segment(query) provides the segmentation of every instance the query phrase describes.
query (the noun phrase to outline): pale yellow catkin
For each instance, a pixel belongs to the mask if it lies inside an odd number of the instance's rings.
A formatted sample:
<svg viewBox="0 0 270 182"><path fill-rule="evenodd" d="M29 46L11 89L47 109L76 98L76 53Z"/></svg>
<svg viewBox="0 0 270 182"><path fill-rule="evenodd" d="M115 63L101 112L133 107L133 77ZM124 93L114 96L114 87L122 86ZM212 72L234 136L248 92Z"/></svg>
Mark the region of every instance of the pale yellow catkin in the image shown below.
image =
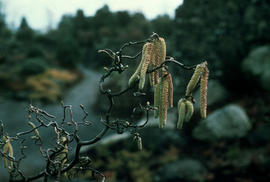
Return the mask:
<svg viewBox="0 0 270 182"><path fill-rule="evenodd" d="M153 48L149 65L149 70L151 70L157 66L156 63L156 57L158 56L159 52L158 50L157 52L157 40L155 40L157 39L153 40L152 45L153 43ZM155 71L154 71L149 74L150 86L152 87L157 84L156 77L157 70Z"/></svg>
<svg viewBox="0 0 270 182"><path fill-rule="evenodd" d="M182 129L183 124L185 120L186 110L186 106L185 99L180 99L178 102L178 118L177 127L178 129Z"/></svg>
<svg viewBox="0 0 270 182"><path fill-rule="evenodd" d="M160 116L159 120L160 120L159 124L160 128L162 128L166 125L167 117L168 101L168 89L169 85L167 80L163 76L161 83L160 90L161 88L160 92L160 96L159 111L159 118Z"/></svg>
<svg viewBox="0 0 270 182"><path fill-rule="evenodd" d="M200 84L200 108L201 116L204 120L206 118L207 114L207 86L209 71L205 63L205 66L203 68L203 73Z"/></svg>
<svg viewBox="0 0 270 182"><path fill-rule="evenodd" d="M3 142L5 143L3 148L3 152L4 154L10 156L8 157L13 157L13 148L10 142L6 136L3 136ZM13 169L13 161L9 160L8 158L4 156L3 159L4 167L7 168L8 166L9 170L11 170Z"/></svg>
<svg viewBox="0 0 270 182"><path fill-rule="evenodd" d="M40 135L37 129L36 128L35 124L31 122L28 122L28 123L32 128L33 130L34 128L34 136L35 134L34 138L36 139L39 139L40 137Z"/></svg>
<svg viewBox="0 0 270 182"><path fill-rule="evenodd" d="M160 43L160 57L159 64L163 63L165 61L166 57L166 44L164 39L160 37L159 39ZM161 76L164 76L164 73L163 70Z"/></svg>
<svg viewBox="0 0 270 182"><path fill-rule="evenodd" d="M191 94L193 90L196 86L200 78L202 72L202 68L200 64L198 65L197 65L195 70L190 81L189 82L186 89L186 96L191 96Z"/></svg>
<svg viewBox="0 0 270 182"><path fill-rule="evenodd" d="M154 106L156 109L154 111L154 117L157 118L159 117L159 110L160 96L160 86L161 82L157 83L155 88L154 95Z"/></svg>
<svg viewBox="0 0 270 182"><path fill-rule="evenodd" d="M143 90L145 84L146 74L148 68L149 62L150 64L151 56L153 55L152 51L153 53L153 43L146 43L146 50L144 60L141 61L143 61L140 73L140 77L139 88L141 90Z"/></svg>
<svg viewBox="0 0 270 182"><path fill-rule="evenodd" d="M160 39L156 39L153 41L154 47L154 54L153 61L154 59L153 63L154 67L160 66L159 65L161 61L161 43ZM155 70L157 71L154 71L154 84L157 84L159 81L159 70Z"/></svg>
<svg viewBox="0 0 270 182"><path fill-rule="evenodd" d="M150 86L153 87L155 84L155 70L153 73L152 71L149 75ZM152 64L149 64L149 70L152 70L154 67Z"/></svg>
<svg viewBox="0 0 270 182"><path fill-rule="evenodd" d="M168 74L167 79L169 88L168 86L168 96L169 98L168 97L169 103L169 105L172 109L173 107L173 83L171 74Z"/></svg>
<svg viewBox="0 0 270 182"><path fill-rule="evenodd" d="M159 64L163 63L165 61L166 57L166 44L164 38L159 37L161 38L159 38L160 44L160 59Z"/></svg>
<svg viewBox="0 0 270 182"><path fill-rule="evenodd" d="M3 161L5 169L6 168L8 167L8 160L4 155L3 157ZM3 149L3 153L7 155L8 155L8 151L9 149L7 144L5 144Z"/></svg>
<svg viewBox="0 0 270 182"><path fill-rule="evenodd" d="M128 85L131 86L135 83L134 82L140 79L140 73L142 66L144 58L145 59L147 44L144 44L142 52L142 56L141 61L139 65L134 73L130 78L128 82Z"/></svg>
<svg viewBox="0 0 270 182"><path fill-rule="evenodd" d="M194 107L192 102L188 100L186 100L186 108L185 121L188 122L191 118L194 112Z"/></svg>

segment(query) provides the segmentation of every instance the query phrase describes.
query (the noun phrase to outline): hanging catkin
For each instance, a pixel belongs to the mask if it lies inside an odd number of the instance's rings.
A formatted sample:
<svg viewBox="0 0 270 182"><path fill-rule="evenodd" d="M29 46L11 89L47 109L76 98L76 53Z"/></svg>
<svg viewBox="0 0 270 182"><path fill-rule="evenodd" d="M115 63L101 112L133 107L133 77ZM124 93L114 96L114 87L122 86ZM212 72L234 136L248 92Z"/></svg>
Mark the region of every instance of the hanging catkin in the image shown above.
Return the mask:
<svg viewBox="0 0 270 182"><path fill-rule="evenodd" d="M166 44L164 39L163 38L159 38L160 44L160 57L159 64L161 64L165 61L166 57ZM163 70L161 76L164 76L163 72L164 74Z"/></svg>
<svg viewBox="0 0 270 182"><path fill-rule="evenodd" d="M155 70L153 73L152 71L149 75L150 86L153 87L155 84ZM149 70L151 70L155 67L154 66L151 61L153 60L151 59L149 66Z"/></svg>
<svg viewBox="0 0 270 182"><path fill-rule="evenodd" d="M166 44L164 39L160 37L159 39L160 43L160 57L159 64L160 64L165 61L166 57Z"/></svg>
<svg viewBox="0 0 270 182"><path fill-rule="evenodd" d="M155 118L159 117L159 112L160 98L160 88L161 82L158 82L156 85L154 93L154 106L156 109L154 111L154 116Z"/></svg>
<svg viewBox="0 0 270 182"><path fill-rule="evenodd" d="M158 39L154 39L152 43L153 45L153 49L150 62L149 64L149 68L147 69L151 70L157 66L159 66L156 63L156 59L159 55L160 53L159 46L158 48L159 44L159 43ZM152 87L158 83L158 80L155 80L160 78L155 75L159 72L156 70L154 71L149 74L149 78L151 87Z"/></svg>
<svg viewBox="0 0 270 182"><path fill-rule="evenodd" d="M167 80L167 76L163 77L162 77L161 81L160 90L160 95L159 112L159 120L160 120L159 124L160 128L163 128L165 126L167 118L168 101L169 87L168 81Z"/></svg>
<svg viewBox="0 0 270 182"><path fill-rule="evenodd" d="M207 67L207 63L205 61L203 64L203 73L200 84L200 106L201 116L204 120L205 119L207 114L206 115L207 109L207 86L209 71Z"/></svg>
<svg viewBox="0 0 270 182"><path fill-rule="evenodd" d="M186 103L186 108L185 121L188 122L191 118L194 112L194 110L193 103L191 101L187 100L186 100L185 105Z"/></svg>
<svg viewBox="0 0 270 182"><path fill-rule="evenodd" d="M191 94L193 90L196 86L200 78L202 71L202 67L200 63L199 65L197 65L195 70L190 81L189 82L186 89L186 96L191 96Z"/></svg>
<svg viewBox="0 0 270 182"><path fill-rule="evenodd" d="M180 99L178 102L178 117L177 128L180 129L181 129L185 120L186 110L186 106L185 99Z"/></svg>
<svg viewBox="0 0 270 182"><path fill-rule="evenodd" d="M3 136L3 142L5 143L3 149L3 153L8 156L11 157L13 157L13 148L9 140L6 136ZM3 156L3 161L5 169L6 168L8 167L9 170L12 170L13 168L13 161L8 159L7 157Z"/></svg>
<svg viewBox="0 0 270 182"><path fill-rule="evenodd" d="M151 57L153 54L153 43L146 43L146 47L144 59L142 60L142 64L140 73L140 77L139 88L141 90L143 90L145 84L146 74L148 67L149 64L152 58Z"/></svg>
<svg viewBox="0 0 270 182"><path fill-rule="evenodd" d="M154 45L154 52L153 67L155 67L159 66L160 62L159 64L160 61L161 47L160 39L159 41L160 38L156 39L155 39L153 43ZM154 80L154 85L158 83L159 81L159 70L155 70L153 73L153 78L154 76L153 82Z"/></svg>
<svg viewBox="0 0 270 182"><path fill-rule="evenodd" d="M169 99L168 97L169 103L169 105L172 109L173 107L173 85L172 78L171 74L168 74L167 78L168 86L168 95Z"/></svg>
<svg viewBox="0 0 270 182"><path fill-rule="evenodd" d="M139 65L134 73L130 78L128 84L130 86L132 86L134 82L140 79L140 74L143 62L144 58L145 59L147 44L144 44L142 52L142 56L141 61Z"/></svg>

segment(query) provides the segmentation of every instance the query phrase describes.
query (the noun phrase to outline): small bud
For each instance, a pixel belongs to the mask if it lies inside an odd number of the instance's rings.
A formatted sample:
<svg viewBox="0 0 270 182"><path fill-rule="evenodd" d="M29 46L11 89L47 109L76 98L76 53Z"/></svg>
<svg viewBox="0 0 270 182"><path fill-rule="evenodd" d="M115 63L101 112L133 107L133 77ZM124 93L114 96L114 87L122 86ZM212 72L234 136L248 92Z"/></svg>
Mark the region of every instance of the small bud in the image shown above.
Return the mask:
<svg viewBox="0 0 270 182"><path fill-rule="evenodd" d="M145 96L146 94L147 93L139 92L134 92L133 95L136 96Z"/></svg>
<svg viewBox="0 0 270 182"><path fill-rule="evenodd" d="M137 142L138 150L142 150L142 141L141 137L138 137Z"/></svg>
<svg viewBox="0 0 270 182"><path fill-rule="evenodd" d="M129 126L131 124L127 121L125 122L126 126Z"/></svg>
<svg viewBox="0 0 270 182"><path fill-rule="evenodd" d="M137 143L138 150L142 150L142 140L139 134L140 133L134 133L134 139Z"/></svg>

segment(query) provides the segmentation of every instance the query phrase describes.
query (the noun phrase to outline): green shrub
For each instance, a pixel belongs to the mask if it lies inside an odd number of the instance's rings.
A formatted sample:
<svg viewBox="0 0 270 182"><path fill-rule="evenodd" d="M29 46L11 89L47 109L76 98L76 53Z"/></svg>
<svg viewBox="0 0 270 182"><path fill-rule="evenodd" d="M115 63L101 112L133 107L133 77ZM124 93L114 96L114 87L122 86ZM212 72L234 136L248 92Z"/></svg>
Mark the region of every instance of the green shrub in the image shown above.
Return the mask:
<svg viewBox="0 0 270 182"><path fill-rule="evenodd" d="M23 75L27 75L25 76L31 75L35 75L41 73L42 73L47 69L47 65L45 61L43 59L39 58L30 58L32 59L28 59L24 60L20 67L20 74Z"/></svg>

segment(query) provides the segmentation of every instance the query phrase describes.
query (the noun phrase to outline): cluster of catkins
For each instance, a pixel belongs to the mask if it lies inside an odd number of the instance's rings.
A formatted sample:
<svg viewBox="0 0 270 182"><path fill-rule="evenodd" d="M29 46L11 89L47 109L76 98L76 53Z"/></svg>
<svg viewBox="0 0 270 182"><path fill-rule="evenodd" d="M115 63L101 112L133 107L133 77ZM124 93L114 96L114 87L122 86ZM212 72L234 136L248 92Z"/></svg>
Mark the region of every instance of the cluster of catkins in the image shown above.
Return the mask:
<svg viewBox="0 0 270 182"><path fill-rule="evenodd" d="M197 65L195 70L190 81L189 82L186 89L186 96L178 101L178 119L177 128L181 129L184 122L188 122L192 116L194 111L192 96L192 91L194 90L200 80L200 108L201 116L204 120L206 118L207 100L207 87L208 77L209 71L207 67L207 62L200 63L202 64Z"/></svg>
<svg viewBox="0 0 270 182"><path fill-rule="evenodd" d="M161 129L166 124L167 116L167 112L168 106L173 107L173 84L171 74L167 72L163 66L161 69L157 69L153 71L149 75L150 85L155 88L154 98L155 116L156 118L159 117ZM139 90L143 90L145 83L147 70L152 70L161 65L165 61L166 57L166 44L164 38L158 37L160 38L156 38L151 42L146 43L143 47L141 61L138 67L134 73L129 80L129 86L130 86L139 80Z"/></svg>
<svg viewBox="0 0 270 182"><path fill-rule="evenodd" d="M165 61L166 57L166 47L165 40L160 37L158 38L154 38L152 42L148 42L143 46L141 62L134 73L130 78L128 83L130 87L131 86L139 81L139 90L143 90L146 80L147 70L153 70L149 74L150 85L155 88L154 95L154 107L155 109L154 114L155 118L159 118L159 125L161 129L165 126L167 119L167 113L168 107L173 107L173 86L172 77L165 67L161 67L160 69L154 69L161 65ZM197 65L194 73L187 87L186 93L186 97L184 99L180 99L178 103L178 109L179 115L177 127L181 129L184 121L189 121L194 111L192 100L192 92L201 79L201 92L201 112L202 118L206 118L206 99L207 85L208 73L207 64L208 63L204 62L198 65Z"/></svg>

